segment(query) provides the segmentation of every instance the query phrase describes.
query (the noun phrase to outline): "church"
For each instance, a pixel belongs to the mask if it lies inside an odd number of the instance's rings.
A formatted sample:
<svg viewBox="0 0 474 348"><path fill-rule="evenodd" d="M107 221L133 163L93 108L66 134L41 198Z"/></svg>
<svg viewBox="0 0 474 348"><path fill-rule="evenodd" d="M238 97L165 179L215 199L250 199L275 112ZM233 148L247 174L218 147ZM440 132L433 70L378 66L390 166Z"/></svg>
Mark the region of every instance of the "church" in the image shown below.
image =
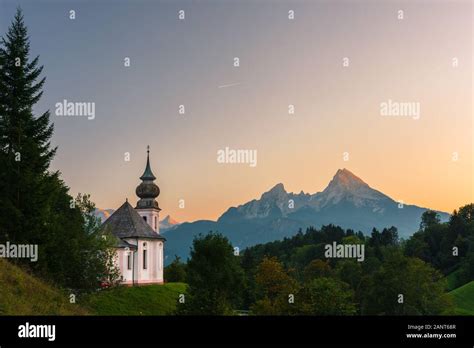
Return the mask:
<svg viewBox="0 0 474 348"><path fill-rule="evenodd" d="M156 178L151 170L148 146L146 168L139 180L143 181L136 187L136 193L139 199L134 209L127 199L102 225L104 229L117 237L116 252L116 265L120 271L121 283L127 285L161 284L165 281L163 276L164 262L164 246L165 238L160 235L159 226L159 216L160 208L156 199L160 193L160 188L153 182Z"/></svg>

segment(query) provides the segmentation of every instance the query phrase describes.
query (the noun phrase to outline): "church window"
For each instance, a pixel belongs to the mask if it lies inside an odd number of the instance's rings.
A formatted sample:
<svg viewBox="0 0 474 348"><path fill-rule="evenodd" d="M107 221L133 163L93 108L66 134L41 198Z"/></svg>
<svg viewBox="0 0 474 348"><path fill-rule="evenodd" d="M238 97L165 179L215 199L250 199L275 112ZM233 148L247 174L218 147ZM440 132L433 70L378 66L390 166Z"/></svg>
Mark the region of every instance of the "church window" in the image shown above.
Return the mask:
<svg viewBox="0 0 474 348"><path fill-rule="evenodd" d="M131 270L132 268L131 255L129 252L127 259L127 266L128 270Z"/></svg>
<svg viewBox="0 0 474 348"><path fill-rule="evenodd" d="M143 250L143 269L147 269L147 250Z"/></svg>
<svg viewBox="0 0 474 348"><path fill-rule="evenodd" d="M147 217L145 216L143 216L144 221L146 222L147 221Z"/></svg>

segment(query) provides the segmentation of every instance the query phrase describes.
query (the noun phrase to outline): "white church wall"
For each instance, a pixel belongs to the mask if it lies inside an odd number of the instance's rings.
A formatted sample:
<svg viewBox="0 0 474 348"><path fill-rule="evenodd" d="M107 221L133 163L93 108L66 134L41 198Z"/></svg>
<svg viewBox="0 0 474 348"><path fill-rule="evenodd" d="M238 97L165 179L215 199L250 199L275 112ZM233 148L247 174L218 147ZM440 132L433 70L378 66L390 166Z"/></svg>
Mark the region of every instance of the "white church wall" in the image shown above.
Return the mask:
<svg viewBox="0 0 474 348"><path fill-rule="evenodd" d="M164 263L163 259L164 255L163 249L165 244L160 240L127 238L125 241L137 247L137 251L122 249L117 249L117 265L123 278L122 284L128 285L137 284L159 284L164 282ZM140 216L147 218L147 222L159 235L159 212L155 209L136 209ZM143 269L143 251L147 249L147 268ZM132 257L132 269L128 270L128 254L130 253ZM156 225L153 223L156 217Z"/></svg>
<svg viewBox="0 0 474 348"><path fill-rule="evenodd" d="M144 241L140 243L139 243L141 262L140 260L139 267L141 271L139 281L146 282L150 280L150 256L150 244L148 241ZM144 253L145 249L147 253L146 258L146 265L144 263L145 258L144 257ZM145 269L144 266L146 266L147 267Z"/></svg>
<svg viewBox="0 0 474 348"><path fill-rule="evenodd" d="M121 249L116 249L116 255L117 253L116 261L115 265L119 270L122 277L122 283L125 284L132 284L133 274L133 250L127 250L123 248L119 248ZM131 258L131 264L132 268L128 270L128 258L129 254Z"/></svg>
<svg viewBox="0 0 474 348"><path fill-rule="evenodd" d="M126 240L130 243L132 243L138 247L137 253L132 250L121 248L116 249L116 253L115 262L116 266L120 271L120 273L123 278L122 284L129 285L133 285L133 277L135 274L135 283L141 284L164 283L164 278L163 274L164 268L164 264L163 259L164 255L163 250L164 242L157 240L144 240L138 239L138 246L135 240ZM146 243L147 256L148 260L147 265L147 269L143 269L143 253L144 247L143 243ZM131 263L132 268L128 270L128 255L132 256Z"/></svg>

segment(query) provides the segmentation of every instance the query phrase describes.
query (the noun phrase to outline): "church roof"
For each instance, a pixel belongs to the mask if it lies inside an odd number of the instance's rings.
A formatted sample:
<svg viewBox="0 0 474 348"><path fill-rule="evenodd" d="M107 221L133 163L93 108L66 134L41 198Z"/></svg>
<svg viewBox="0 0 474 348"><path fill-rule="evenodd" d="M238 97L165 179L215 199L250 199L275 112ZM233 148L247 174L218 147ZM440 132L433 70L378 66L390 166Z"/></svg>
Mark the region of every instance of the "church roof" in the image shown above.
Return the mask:
<svg viewBox="0 0 474 348"><path fill-rule="evenodd" d="M118 241L117 242L116 247L119 248L128 248L132 250L136 250L137 248L137 246L127 242L128 241L122 240L124 239L117 238Z"/></svg>
<svg viewBox="0 0 474 348"><path fill-rule="evenodd" d="M154 231L148 223L143 220L143 219L131 205L126 201L123 205L112 214L102 225L103 228L109 228L112 234L119 238L145 238L166 240L166 239Z"/></svg>

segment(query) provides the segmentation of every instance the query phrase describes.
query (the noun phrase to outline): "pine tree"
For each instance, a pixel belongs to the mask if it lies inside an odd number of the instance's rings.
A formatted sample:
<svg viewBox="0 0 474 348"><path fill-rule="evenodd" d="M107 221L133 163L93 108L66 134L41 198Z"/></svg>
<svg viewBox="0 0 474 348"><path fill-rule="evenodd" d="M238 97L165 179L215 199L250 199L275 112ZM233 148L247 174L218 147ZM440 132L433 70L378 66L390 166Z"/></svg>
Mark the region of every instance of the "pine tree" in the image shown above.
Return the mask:
<svg viewBox="0 0 474 348"><path fill-rule="evenodd" d="M0 52L0 146L1 151L0 188L0 215L2 230L0 234L0 239L7 239L13 242L31 242L31 238L40 227L39 223L44 222L47 206L49 185L51 184L51 176L47 171L56 149L51 147L50 142L54 127L50 123L48 110L38 117L33 114L33 106L40 100L45 79L40 77L43 67L38 65L39 57L30 60L30 47L27 29L24 23L22 11L18 8L13 22L5 36L1 39Z"/></svg>
<svg viewBox="0 0 474 348"><path fill-rule="evenodd" d="M113 256L110 242L103 240L98 224L92 225L87 222L94 207L87 196L80 196L75 201L68 193L69 189L60 178L60 172L49 172L49 166L57 149L51 147L50 140L54 130L47 111L38 116L34 115L33 107L40 100L45 79L40 77L43 67L38 65L39 57L29 60L29 40L21 9L18 9L13 21L6 35L0 42L0 242L7 241L18 244L37 244L39 248L38 262L27 263L35 274L54 282L58 285L78 290L90 290L96 288L101 280L115 281L116 276L115 271L110 267Z"/></svg>

